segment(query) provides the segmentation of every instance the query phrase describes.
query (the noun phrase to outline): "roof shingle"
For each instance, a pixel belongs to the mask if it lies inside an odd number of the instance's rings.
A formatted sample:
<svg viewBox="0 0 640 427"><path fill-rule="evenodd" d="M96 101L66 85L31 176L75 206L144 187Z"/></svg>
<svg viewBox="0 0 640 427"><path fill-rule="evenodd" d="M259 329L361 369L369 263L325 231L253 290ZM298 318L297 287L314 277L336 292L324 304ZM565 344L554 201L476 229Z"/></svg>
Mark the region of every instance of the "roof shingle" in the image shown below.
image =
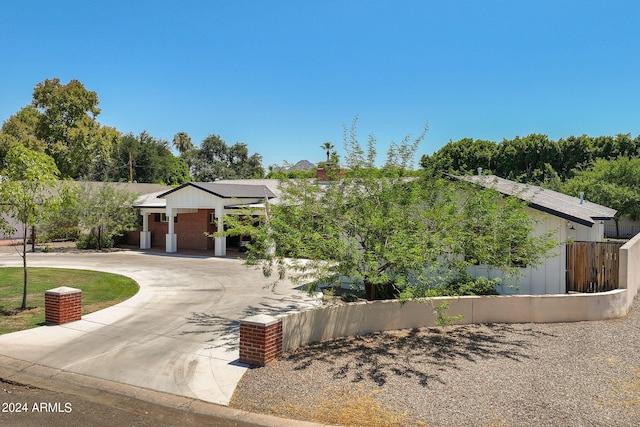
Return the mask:
<svg viewBox="0 0 640 427"><path fill-rule="evenodd" d="M473 176L459 176L455 178L493 189L505 195L517 197L529 203L529 207L590 227L598 220L605 220L613 218L617 210L551 190L528 184L519 183L492 175L475 175Z"/></svg>

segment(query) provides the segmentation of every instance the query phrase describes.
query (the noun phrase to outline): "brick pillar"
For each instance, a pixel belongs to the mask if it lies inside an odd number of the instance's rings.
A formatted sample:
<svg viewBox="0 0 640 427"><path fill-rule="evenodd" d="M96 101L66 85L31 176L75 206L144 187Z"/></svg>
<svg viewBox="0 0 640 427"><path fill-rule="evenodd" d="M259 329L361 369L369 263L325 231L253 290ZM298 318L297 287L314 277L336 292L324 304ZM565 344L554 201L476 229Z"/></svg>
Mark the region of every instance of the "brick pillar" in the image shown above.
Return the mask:
<svg viewBox="0 0 640 427"><path fill-rule="evenodd" d="M282 355L282 321L271 316L265 315L258 315L240 320L240 331L239 362L252 365L263 366L275 360Z"/></svg>
<svg viewBox="0 0 640 427"><path fill-rule="evenodd" d="M58 325L81 319L81 290L65 286L45 291L45 320L47 324L54 324Z"/></svg>

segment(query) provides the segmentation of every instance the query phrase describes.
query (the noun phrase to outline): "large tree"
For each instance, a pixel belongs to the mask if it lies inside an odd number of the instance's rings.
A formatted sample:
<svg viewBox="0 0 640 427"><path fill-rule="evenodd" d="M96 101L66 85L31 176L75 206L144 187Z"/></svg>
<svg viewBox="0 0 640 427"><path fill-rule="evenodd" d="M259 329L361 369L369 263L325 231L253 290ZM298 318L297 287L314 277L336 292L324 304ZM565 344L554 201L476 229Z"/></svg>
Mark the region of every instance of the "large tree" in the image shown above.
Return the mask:
<svg viewBox="0 0 640 427"><path fill-rule="evenodd" d="M253 238L249 261L260 264L267 275L277 274L278 278L288 277L308 285L310 290L320 283L335 284L347 279L353 286L364 288L369 299L399 296L409 297L429 296L464 278L467 265L478 262L503 270L507 275L518 275L518 269L512 263L537 264L554 242L549 236L531 237L533 227L521 204L511 199L505 203L497 192L455 183L445 179L427 178L380 178L372 172L370 159L374 156L370 149L365 152L354 139L350 138L346 145L356 150L348 156L350 166L358 171L352 177L321 184L314 180L289 180L282 183L278 204L268 206L267 218L256 228L242 221L243 216L229 217L229 234L251 234ZM398 149L409 152L414 144L406 139ZM483 245L471 245L472 238L482 238ZM501 237L507 231L514 239ZM481 219L481 224L471 223L475 220Z"/></svg>
<svg viewBox="0 0 640 427"><path fill-rule="evenodd" d="M329 162L330 160L331 152L333 151L334 147L334 145L330 142L324 142L320 147L326 154L326 162Z"/></svg>
<svg viewBox="0 0 640 427"><path fill-rule="evenodd" d="M431 155L424 155L421 159L421 166L430 173L443 172L461 174L476 173L478 167L500 176L518 181L531 183L560 190L560 183L570 179L576 171L587 169L598 159L614 160L619 157L634 158L640 156L640 135L632 139L631 134L618 134L614 137L610 136L591 137L586 135L572 136L553 141L543 134L531 134L525 137L516 137L512 139L506 139L497 144L493 142L476 140L465 138L455 142L450 142Z"/></svg>
<svg viewBox="0 0 640 427"><path fill-rule="evenodd" d="M126 232L136 229L138 216L133 206L137 196L126 189L118 187L117 184L107 183L98 184L82 183L78 187L77 204L77 210L79 221L79 226L83 234L79 241L79 245L84 248L92 248L101 249L114 246L114 238L121 236Z"/></svg>
<svg viewBox="0 0 640 427"><path fill-rule="evenodd" d="M46 143L37 137L36 132L40 115L37 109L32 106L26 106L13 115L5 121L0 129L0 159L4 159L11 148L19 144L31 149L44 152L46 148Z"/></svg>
<svg viewBox="0 0 640 427"><path fill-rule="evenodd" d="M190 177L187 163L184 159L174 156L170 149L167 141L155 138L145 131L138 135L128 134L122 137L114 157L118 166L113 168L113 181L131 181L149 183L161 183L169 185L178 185L189 181Z"/></svg>
<svg viewBox="0 0 640 427"><path fill-rule="evenodd" d="M262 157L257 153L250 155L246 144L238 142L230 146L217 135L210 135L204 139L199 149L193 150L193 155L189 158L191 173L196 181L214 181L224 179L241 179L260 178L264 177L265 172L262 166Z"/></svg>
<svg viewBox="0 0 640 427"><path fill-rule="evenodd" d="M627 216L633 220L640 219L640 173L640 158L629 159L624 157L614 160L598 159L591 168L576 172L574 177L566 182L563 187L564 193L577 196L583 191L585 197L590 201L610 207L618 211L614 218L616 225L616 235L619 235L618 223L621 216Z"/></svg>
<svg viewBox="0 0 640 427"><path fill-rule="evenodd" d="M120 134L116 129L102 126L96 119L99 112L97 93L87 90L78 80L72 80L66 85L56 78L39 83L34 89L32 103L22 109L5 121L0 131L0 158L4 158L9 149L17 144L21 144L31 149L44 152L53 157L63 178L102 180L109 179L115 166L112 155L119 142Z"/></svg>
<svg viewBox="0 0 640 427"><path fill-rule="evenodd" d="M65 85L61 83L59 78L53 78L40 83L34 88L32 106L40 111L36 132L37 137L46 143L47 153L53 157L64 177L76 177L78 164L77 156L73 153L78 151L78 146L82 146L85 142L83 130L89 130L100 126L95 120L99 113L97 92L87 90L82 83L77 80L72 80ZM92 159L88 154L83 160Z"/></svg>
<svg viewBox="0 0 640 427"><path fill-rule="evenodd" d="M178 150L178 152L182 155L196 147L193 144L190 136L185 132L179 132L174 135L173 142L174 147Z"/></svg>
<svg viewBox="0 0 640 427"><path fill-rule="evenodd" d="M464 174L470 172L475 173L478 167L488 171L492 169L494 165L497 150L497 146L494 142L481 140L475 140L471 138L465 138L455 142L451 141L444 146L431 156L423 155L420 161L421 166L425 169L431 171L440 171L458 173Z"/></svg>
<svg viewBox="0 0 640 427"><path fill-rule="evenodd" d="M53 210L57 207L57 197L53 194L58 182L57 180L59 172L52 158L44 153L33 151L21 145L16 145L6 154L7 167L1 172L2 180L0 187L0 211L21 225L24 231L22 239L23 279L23 293L21 309L26 309L27 284L28 280L27 259L27 248L28 230L33 229ZM5 222L2 232L6 236L12 236L16 231L15 227Z"/></svg>

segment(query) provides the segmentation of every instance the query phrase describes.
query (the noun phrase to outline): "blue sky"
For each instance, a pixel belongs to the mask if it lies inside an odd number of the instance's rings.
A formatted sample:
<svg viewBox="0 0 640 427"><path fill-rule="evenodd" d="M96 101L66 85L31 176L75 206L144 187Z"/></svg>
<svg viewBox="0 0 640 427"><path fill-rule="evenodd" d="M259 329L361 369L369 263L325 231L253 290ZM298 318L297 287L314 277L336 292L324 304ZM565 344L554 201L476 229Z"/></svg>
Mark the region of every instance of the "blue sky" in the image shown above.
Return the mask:
<svg viewBox="0 0 640 427"><path fill-rule="evenodd" d="M241 142L262 155L264 166L307 159L315 163L325 158L319 145L330 140L343 155L343 127L359 116L358 134L364 147L369 133L377 136L381 163L388 142L419 134L426 122L430 128L418 154L431 154L447 142L467 137L497 141L540 132L553 139L583 134L595 136L622 133L640 134L640 37L637 32L640 12L640 1L541 0L423 1L330 0L316 1L159 1L0 1L0 37L3 57L0 68L0 120L4 120L30 102L34 85L48 78L77 79L99 96L102 113L97 120L125 133L147 131L155 137L171 141L175 132L186 131L197 144L209 134L218 134L228 143Z"/></svg>

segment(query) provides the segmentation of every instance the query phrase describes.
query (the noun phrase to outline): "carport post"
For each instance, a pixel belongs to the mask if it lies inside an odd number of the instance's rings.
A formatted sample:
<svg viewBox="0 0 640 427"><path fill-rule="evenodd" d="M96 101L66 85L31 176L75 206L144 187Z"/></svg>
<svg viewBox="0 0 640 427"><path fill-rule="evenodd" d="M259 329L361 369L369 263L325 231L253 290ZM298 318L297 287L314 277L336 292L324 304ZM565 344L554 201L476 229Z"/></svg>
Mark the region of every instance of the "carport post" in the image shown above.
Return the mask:
<svg viewBox="0 0 640 427"><path fill-rule="evenodd" d="M246 318L240 321L240 329L239 362L252 365L263 366L275 360L282 355L283 333L282 324L282 320L266 315L258 315Z"/></svg>
<svg viewBox="0 0 640 427"><path fill-rule="evenodd" d="M166 215L168 222L168 232L166 236L166 253L173 253L177 252L177 237L174 231L174 210L171 208L166 208Z"/></svg>
<svg viewBox="0 0 640 427"><path fill-rule="evenodd" d="M215 237L214 252L214 256L226 256L226 237L222 236L218 236L220 237ZM223 218L224 208L220 209L216 209L216 213L217 231L219 233L223 233L224 229Z"/></svg>
<svg viewBox="0 0 640 427"><path fill-rule="evenodd" d="M143 229L140 233L140 249L151 249L151 234L149 231L149 216L148 212L141 212L142 217L143 221Z"/></svg>

